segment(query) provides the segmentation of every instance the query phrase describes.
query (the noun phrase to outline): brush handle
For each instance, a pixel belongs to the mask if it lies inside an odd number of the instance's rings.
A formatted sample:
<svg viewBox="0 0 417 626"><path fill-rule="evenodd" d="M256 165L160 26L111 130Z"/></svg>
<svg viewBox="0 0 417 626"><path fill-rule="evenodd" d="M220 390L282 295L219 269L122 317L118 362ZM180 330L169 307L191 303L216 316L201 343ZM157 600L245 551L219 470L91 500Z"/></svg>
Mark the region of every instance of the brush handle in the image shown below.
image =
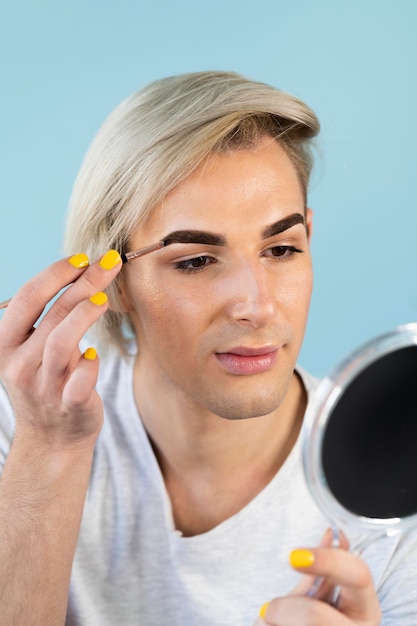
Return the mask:
<svg viewBox="0 0 417 626"><path fill-rule="evenodd" d="M9 304L11 302L11 298L7 300L0 303L0 310L6 308Z"/></svg>

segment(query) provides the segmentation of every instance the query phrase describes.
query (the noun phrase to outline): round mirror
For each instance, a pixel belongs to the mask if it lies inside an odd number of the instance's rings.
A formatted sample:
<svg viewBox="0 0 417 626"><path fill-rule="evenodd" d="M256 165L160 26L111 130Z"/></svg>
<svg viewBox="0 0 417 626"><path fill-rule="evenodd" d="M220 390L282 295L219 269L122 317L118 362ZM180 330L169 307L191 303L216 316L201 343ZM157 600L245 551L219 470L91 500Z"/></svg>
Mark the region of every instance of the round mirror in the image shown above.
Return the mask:
<svg viewBox="0 0 417 626"><path fill-rule="evenodd" d="M377 337L352 354L321 382L306 415L303 431L303 460L306 479L312 494L321 509L333 525L366 529L377 528L381 531L396 532L406 527L417 526L417 324L409 324Z"/></svg>

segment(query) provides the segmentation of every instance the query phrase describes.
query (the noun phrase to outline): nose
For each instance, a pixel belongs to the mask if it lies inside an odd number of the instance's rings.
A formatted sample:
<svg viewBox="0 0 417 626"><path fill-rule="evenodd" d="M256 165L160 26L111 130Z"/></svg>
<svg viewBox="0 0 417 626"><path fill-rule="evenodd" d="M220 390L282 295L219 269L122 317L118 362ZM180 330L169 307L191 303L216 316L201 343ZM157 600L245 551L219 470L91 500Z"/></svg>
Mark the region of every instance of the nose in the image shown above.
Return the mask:
<svg viewBox="0 0 417 626"><path fill-rule="evenodd" d="M252 263L241 263L229 278L227 308L229 318L241 324L251 326L258 329L263 327L272 321L277 314L278 310L275 281L261 260L258 259Z"/></svg>

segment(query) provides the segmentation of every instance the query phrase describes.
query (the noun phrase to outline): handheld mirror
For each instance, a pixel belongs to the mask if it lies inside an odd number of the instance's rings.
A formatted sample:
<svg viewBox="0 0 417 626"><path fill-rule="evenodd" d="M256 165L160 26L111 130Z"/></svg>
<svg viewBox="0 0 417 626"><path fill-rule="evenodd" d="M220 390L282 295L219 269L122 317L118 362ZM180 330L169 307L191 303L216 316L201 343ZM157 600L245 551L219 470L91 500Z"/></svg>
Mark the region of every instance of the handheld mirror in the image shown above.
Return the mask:
<svg viewBox="0 0 417 626"><path fill-rule="evenodd" d="M318 505L334 527L391 534L417 526L417 323L412 323L395 329L372 340L353 353L322 381L307 412L303 429L303 460L305 476L310 490Z"/></svg>

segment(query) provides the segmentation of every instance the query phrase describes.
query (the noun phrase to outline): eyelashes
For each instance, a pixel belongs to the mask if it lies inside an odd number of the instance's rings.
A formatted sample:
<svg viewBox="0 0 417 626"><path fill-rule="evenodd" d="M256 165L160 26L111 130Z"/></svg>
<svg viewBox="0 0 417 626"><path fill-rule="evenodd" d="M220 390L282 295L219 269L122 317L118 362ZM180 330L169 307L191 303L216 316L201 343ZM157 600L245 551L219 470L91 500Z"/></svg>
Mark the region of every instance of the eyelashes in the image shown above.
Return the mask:
<svg viewBox="0 0 417 626"><path fill-rule="evenodd" d="M182 261L177 262L173 265L175 269L183 272L194 273L198 272L203 270L210 265L216 263L216 258L205 255L201 255L193 258Z"/></svg>
<svg viewBox="0 0 417 626"><path fill-rule="evenodd" d="M201 255L177 262L173 266L175 270L186 273L195 273L200 272L208 268L209 266L217 263L217 259L208 255ZM263 254L264 257L270 258L279 262L294 260L297 254L303 254L302 250L294 246L284 245L269 247Z"/></svg>
<svg viewBox="0 0 417 626"><path fill-rule="evenodd" d="M288 260L292 258L297 254L302 254L303 252L302 250L297 248L293 246L284 246L274 246L268 249L266 252L271 252L272 257L284 259Z"/></svg>

